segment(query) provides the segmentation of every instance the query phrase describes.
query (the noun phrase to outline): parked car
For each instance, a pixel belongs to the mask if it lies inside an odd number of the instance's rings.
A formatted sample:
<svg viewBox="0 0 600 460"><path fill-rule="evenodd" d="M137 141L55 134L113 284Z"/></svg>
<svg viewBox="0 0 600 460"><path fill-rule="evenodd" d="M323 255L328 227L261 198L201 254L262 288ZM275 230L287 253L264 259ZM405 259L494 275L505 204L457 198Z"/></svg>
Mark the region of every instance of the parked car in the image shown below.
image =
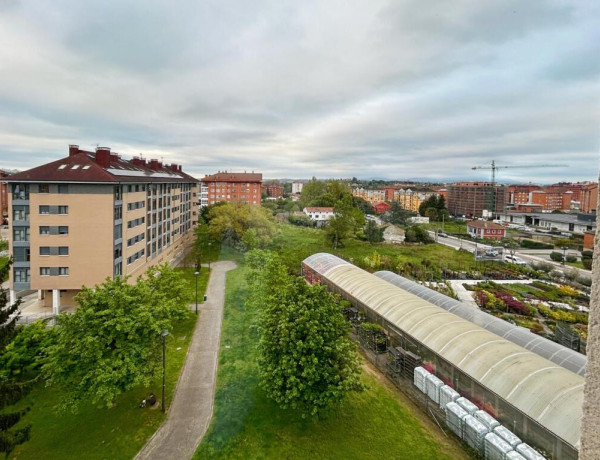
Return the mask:
<svg viewBox="0 0 600 460"><path fill-rule="evenodd" d="M438 236L443 237L448 237L448 234L444 233L446 232L439 231L438 234Z"/></svg>
<svg viewBox="0 0 600 460"><path fill-rule="evenodd" d="M496 257L500 254L495 250L493 249L489 249L485 251L485 255L489 257Z"/></svg>
<svg viewBox="0 0 600 460"><path fill-rule="evenodd" d="M528 264L522 259L516 256L506 255L504 259L505 259L506 262L524 266Z"/></svg>

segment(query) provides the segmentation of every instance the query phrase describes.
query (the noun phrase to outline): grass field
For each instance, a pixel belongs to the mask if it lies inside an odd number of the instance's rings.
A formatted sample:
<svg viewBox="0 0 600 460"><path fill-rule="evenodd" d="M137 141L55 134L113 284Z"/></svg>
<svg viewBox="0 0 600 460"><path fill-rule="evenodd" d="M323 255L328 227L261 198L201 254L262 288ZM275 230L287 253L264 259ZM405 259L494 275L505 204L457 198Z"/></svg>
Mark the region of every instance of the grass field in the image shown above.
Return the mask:
<svg viewBox="0 0 600 460"><path fill-rule="evenodd" d="M226 297L214 415L209 430L194 459L379 459L462 459L470 458L459 446L444 435L412 405L369 373L363 373L362 379L366 386L365 392L351 394L341 407L317 421L305 420L292 411L279 409L259 388L256 354L258 312L246 309L244 302L246 293L244 276L246 271L243 267L228 273Z"/></svg>
<svg viewBox="0 0 600 460"><path fill-rule="evenodd" d="M281 242L278 251L286 265L294 272L299 272L302 260L317 252L328 252L344 258L352 262L356 262L376 251L383 256L391 258L399 263L408 262L420 265L423 260L427 260L434 266L446 266L451 262L455 270L459 267L464 270L475 269L476 265L472 254L466 251L459 251L440 244L418 245L394 245L382 243L372 245L368 243L354 239L348 239L344 240L345 247L334 250L325 240L324 231L317 229L312 229L283 224L279 224Z"/></svg>
<svg viewBox="0 0 600 460"><path fill-rule="evenodd" d="M132 459L147 440L156 430L164 419L161 409L139 409L139 403L153 391L160 400L161 388L161 380L159 376L150 388L137 388L122 395L117 400L115 406L109 409L83 405L77 414L56 412L55 408L61 396L61 388L46 388L43 384L39 385L15 407L30 407L31 411L21 420L32 425L31 440L17 448L9 458L38 460L43 458L67 460L72 459ZM171 400L186 354L197 317L191 311L187 318L177 324L167 339L166 395L168 405ZM193 269L181 269L189 283L191 303L195 293ZM208 270L203 270L199 283L199 296L203 296L208 278Z"/></svg>

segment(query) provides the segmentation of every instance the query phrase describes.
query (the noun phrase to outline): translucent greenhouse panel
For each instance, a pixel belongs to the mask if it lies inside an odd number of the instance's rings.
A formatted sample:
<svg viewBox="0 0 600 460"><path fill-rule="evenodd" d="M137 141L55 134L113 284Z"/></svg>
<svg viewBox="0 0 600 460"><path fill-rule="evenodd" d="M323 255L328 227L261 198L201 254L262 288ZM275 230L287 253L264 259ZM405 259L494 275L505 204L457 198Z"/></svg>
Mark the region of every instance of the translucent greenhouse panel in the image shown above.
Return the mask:
<svg viewBox="0 0 600 460"><path fill-rule="evenodd" d="M494 428L493 432L499 436L505 441L513 448L517 446L522 443L522 440L511 431L502 425L501 425L495 428Z"/></svg>
<svg viewBox="0 0 600 460"><path fill-rule="evenodd" d="M482 410L479 410L475 412L474 417L488 427L488 428L491 432L495 427L500 426L500 421L499 423L496 419L486 412Z"/></svg>
<svg viewBox="0 0 600 460"><path fill-rule="evenodd" d="M476 405L466 398L462 397L456 400L456 403L460 405L467 413L471 415L475 414L479 409Z"/></svg>
<svg viewBox="0 0 600 460"><path fill-rule="evenodd" d="M462 438L463 421L469 414L461 407L456 403L452 402L447 404L445 409L446 415L446 423L450 430L454 432L458 436Z"/></svg>
<svg viewBox="0 0 600 460"><path fill-rule="evenodd" d="M427 376L431 374L424 368L419 366L415 368L414 373L414 384L422 393L427 393L426 382Z"/></svg>
<svg viewBox="0 0 600 460"><path fill-rule="evenodd" d="M484 448L484 458L487 460L505 460L507 453L513 450L511 446L499 436L493 433L489 433L485 435Z"/></svg>
<svg viewBox="0 0 600 460"><path fill-rule="evenodd" d="M441 409L445 409L446 404L451 402L455 402L460 396L460 394L448 385L445 385L440 388L439 404Z"/></svg>
<svg viewBox="0 0 600 460"><path fill-rule="evenodd" d="M520 453L525 460L546 460L546 457L545 457L530 446L526 443L522 443L517 446L515 450Z"/></svg>
<svg viewBox="0 0 600 460"><path fill-rule="evenodd" d="M483 445L486 433L489 433L489 429L482 423L469 414L463 419L463 438L467 444L479 453L483 453Z"/></svg>
<svg viewBox="0 0 600 460"><path fill-rule="evenodd" d="M507 460L527 460L526 457L522 456L519 452L513 450L513 451L508 452L505 457L506 459Z"/></svg>
<svg viewBox="0 0 600 460"><path fill-rule="evenodd" d="M433 374L429 374L426 379L426 384L427 394L430 399L435 402L439 404L439 400L440 388L444 385L443 381L434 375Z"/></svg>

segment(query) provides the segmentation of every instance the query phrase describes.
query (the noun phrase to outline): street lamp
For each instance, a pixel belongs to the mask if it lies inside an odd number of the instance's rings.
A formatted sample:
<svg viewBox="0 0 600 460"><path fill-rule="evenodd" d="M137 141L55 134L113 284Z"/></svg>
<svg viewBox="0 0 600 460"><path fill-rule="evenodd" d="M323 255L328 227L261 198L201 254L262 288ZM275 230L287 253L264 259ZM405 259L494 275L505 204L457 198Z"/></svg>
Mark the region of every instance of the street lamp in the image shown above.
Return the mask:
<svg viewBox="0 0 600 460"><path fill-rule="evenodd" d="M195 287L196 291L196 294L195 299L196 297L195 306L195 311L197 315L198 313L198 278L200 273L198 269L197 269L194 274L195 274L196 283Z"/></svg>
<svg viewBox="0 0 600 460"><path fill-rule="evenodd" d="M562 265L565 265L566 257L566 250L569 248L565 246L564 246L561 248L563 251Z"/></svg>
<svg viewBox="0 0 600 460"><path fill-rule="evenodd" d="M169 331L165 330L161 333L163 349L162 358L163 359L162 364L162 405L161 409L164 414L166 412L165 391L165 380L166 358L166 338L169 334Z"/></svg>
<svg viewBox="0 0 600 460"><path fill-rule="evenodd" d="M211 260L210 251L210 247L212 243L210 242L208 242L208 248L209 246L208 254L209 252L208 257L208 267L210 271L210 264Z"/></svg>

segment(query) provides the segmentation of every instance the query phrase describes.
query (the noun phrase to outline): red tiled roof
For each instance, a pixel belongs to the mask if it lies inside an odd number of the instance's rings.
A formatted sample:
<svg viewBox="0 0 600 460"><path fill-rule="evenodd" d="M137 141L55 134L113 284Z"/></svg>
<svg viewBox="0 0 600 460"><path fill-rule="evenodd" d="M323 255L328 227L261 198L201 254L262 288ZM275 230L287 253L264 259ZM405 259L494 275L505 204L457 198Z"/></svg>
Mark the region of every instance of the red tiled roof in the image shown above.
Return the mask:
<svg viewBox="0 0 600 460"><path fill-rule="evenodd" d="M486 229L493 229L497 230L501 229L505 229L505 227L501 225L497 224L493 222L487 221L475 220L477 221L471 221L467 222L467 227Z"/></svg>
<svg viewBox="0 0 600 460"><path fill-rule="evenodd" d="M77 150L65 158L36 167L13 175L5 179L6 182L36 181L43 182L49 181L56 182L95 182L108 183L131 182L198 182L198 180L181 171L174 166L168 166L158 162L153 163L153 168L144 160L125 160L115 153L110 154L105 165L101 165L97 158L97 153L77 149Z"/></svg>
<svg viewBox="0 0 600 460"><path fill-rule="evenodd" d="M240 173L224 172L220 172L212 175L208 175L201 179L202 182L239 182L258 183L262 182L262 173Z"/></svg>
<svg viewBox="0 0 600 460"><path fill-rule="evenodd" d="M308 207L304 209L306 209L306 212L333 212L335 208L331 207Z"/></svg>

